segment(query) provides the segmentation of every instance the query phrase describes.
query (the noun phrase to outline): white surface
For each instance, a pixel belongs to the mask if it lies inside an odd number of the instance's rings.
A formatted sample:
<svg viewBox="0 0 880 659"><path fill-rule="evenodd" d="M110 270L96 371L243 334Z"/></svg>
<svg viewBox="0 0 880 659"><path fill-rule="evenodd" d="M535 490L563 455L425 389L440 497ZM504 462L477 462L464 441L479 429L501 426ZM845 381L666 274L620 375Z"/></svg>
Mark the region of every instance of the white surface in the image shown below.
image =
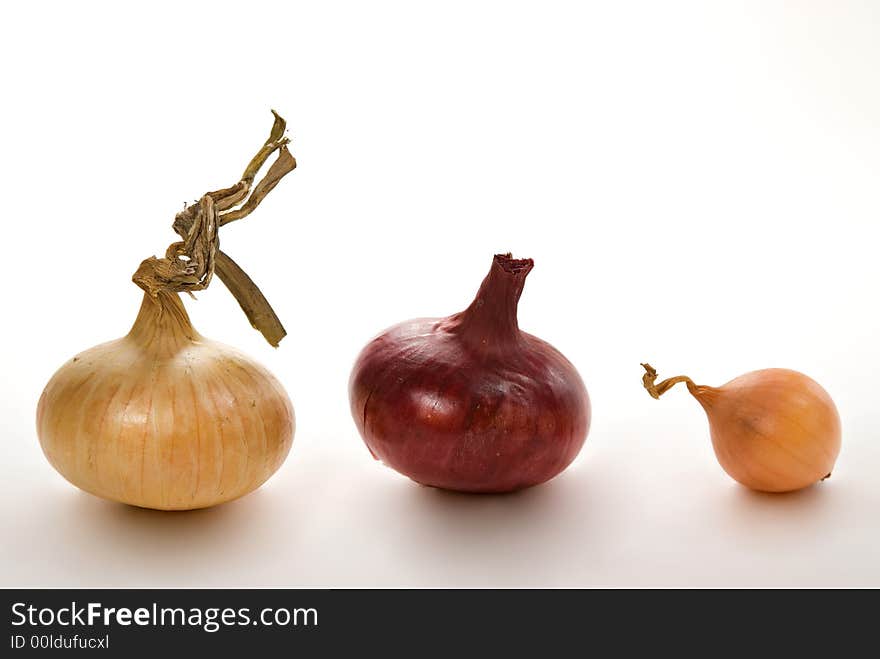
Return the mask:
<svg viewBox="0 0 880 659"><path fill-rule="evenodd" d="M0 33L4 78L0 170L5 183L3 281L0 501L0 585L90 586L273 585L293 586L880 585L880 413L877 403L880 325L877 255L880 159L880 9L870 2L476 4L252 3L128 7L110 3L19 3L6 7ZM261 341L219 281L187 306L199 331L246 350L269 366L287 386L298 412L298 430L290 458L259 492L218 509L175 515L108 504L75 490L49 467L38 448L33 419L37 397L53 370L78 351L127 332L141 299L129 277L143 257L165 251L175 211L205 191L233 183L271 125L270 106L287 116L298 166L254 215L222 233L223 246L259 283L290 330L277 352ZM350 365L363 343L384 327L408 317L449 314L469 304L495 252L508 250L536 261L521 303L520 326L558 346L580 369L594 401L593 428L577 463L552 483L512 497L468 497L423 489L372 461L349 417L346 388ZM830 390L844 423L843 451L831 480L796 495L753 495L730 481L713 459L704 413L683 389L654 402L641 388L639 362L647 359L665 376L685 372L704 384L720 384L748 370L779 365L805 371Z"/></svg>

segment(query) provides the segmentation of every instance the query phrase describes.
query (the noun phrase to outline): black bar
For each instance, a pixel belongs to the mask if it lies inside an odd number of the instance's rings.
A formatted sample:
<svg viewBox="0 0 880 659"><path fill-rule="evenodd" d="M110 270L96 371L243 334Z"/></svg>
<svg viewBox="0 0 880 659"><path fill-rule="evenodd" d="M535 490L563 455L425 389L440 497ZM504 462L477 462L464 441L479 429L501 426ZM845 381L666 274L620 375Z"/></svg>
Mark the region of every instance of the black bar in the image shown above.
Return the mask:
<svg viewBox="0 0 880 659"><path fill-rule="evenodd" d="M387 651L388 655L448 652L456 659L487 650L494 658L500 651L533 649L542 656L567 647L586 655L609 656L601 648L627 653L648 646L658 649L702 648L709 656L720 650L766 651L774 647L788 655L798 646L839 656L842 649L875 626L876 594L865 591L790 591L463 590L3 590L3 602L7 627L2 656L11 656L49 647L61 650L90 645L93 652L198 651L249 652L268 647L300 652ZM859 608L851 604L860 594L869 595L873 605ZM90 603L95 613L90 620Z"/></svg>

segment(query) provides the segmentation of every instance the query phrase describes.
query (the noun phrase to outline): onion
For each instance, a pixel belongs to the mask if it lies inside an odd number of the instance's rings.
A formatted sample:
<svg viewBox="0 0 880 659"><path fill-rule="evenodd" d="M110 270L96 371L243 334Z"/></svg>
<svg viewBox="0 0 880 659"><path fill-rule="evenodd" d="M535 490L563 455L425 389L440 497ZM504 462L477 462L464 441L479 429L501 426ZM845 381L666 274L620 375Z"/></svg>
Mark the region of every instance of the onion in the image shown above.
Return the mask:
<svg viewBox="0 0 880 659"><path fill-rule="evenodd" d="M585 386L574 366L551 345L518 329L517 305L533 260L515 260L509 255L496 255L473 303L464 311L445 318L414 319L392 327L373 339L358 356L350 378L350 406L355 423L372 455L397 471L422 484L456 491L493 493L513 491L545 482L563 471L577 455L587 436L590 420L590 403Z"/></svg>
<svg viewBox="0 0 880 659"><path fill-rule="evenodd" d="M279 180L296 166L287 148L284 121L277 113L270 137L248 166L238 185L207 194L176 216L174 227L184 240L170 246L165 258L145 260L132 278L144 291L140 313L127 336L95 347L74 357L56 372L43 391L37 407L37 431L43 451L54 468L74 485L97 496L137 506L166 510L203 508L234 499L256 489L280 467L291 447L295 425L293 408L283 387L267 370L236 350L202 337L192 326L178 293L206 289L215 269L257 329L275 346L286 335L283 327L255 284L219 247L217 228L251 213ZM277 150L279 157L256 187L251 184L263 164Z"/></svg>
<svg viewBox="0 0 880 659"><path fill-rule="evenodd" d="M642 364L646 371L642 383L652 397L657 398L678 382L685 382L689 391L703 407L709 419L711 438L716 457L723 468L732 478L751 489L768 492L785 492L801 489L830 476L841 446L841 429L839 416L832 398L817 382L797 371L775 368L749 372L718 388L696 385L686 376L677 376L655 384L657 373L649 364Z"/></svg>

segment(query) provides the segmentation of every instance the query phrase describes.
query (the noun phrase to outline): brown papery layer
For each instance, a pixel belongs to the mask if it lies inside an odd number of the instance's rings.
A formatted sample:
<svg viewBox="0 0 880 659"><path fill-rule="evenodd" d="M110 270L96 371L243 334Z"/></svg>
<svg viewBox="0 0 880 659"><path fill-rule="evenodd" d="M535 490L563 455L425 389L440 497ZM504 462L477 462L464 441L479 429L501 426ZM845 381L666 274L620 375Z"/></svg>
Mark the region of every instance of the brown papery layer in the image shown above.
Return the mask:
<svg viewBox="0 0 880 659"><path fill-rule="evenodd" d="M258 487L279 468L291 448L295 424L293 408L282 386L267 370L233 348L208 340L194 330L177 294L161 292L155 298L145 293L137 319L128 335L80 353L61 368L48 383L38 403L37 428L41 446L50 463L71 483L97 496L137 506L165 510L185 510L215 505L241 496Z"/></svg>

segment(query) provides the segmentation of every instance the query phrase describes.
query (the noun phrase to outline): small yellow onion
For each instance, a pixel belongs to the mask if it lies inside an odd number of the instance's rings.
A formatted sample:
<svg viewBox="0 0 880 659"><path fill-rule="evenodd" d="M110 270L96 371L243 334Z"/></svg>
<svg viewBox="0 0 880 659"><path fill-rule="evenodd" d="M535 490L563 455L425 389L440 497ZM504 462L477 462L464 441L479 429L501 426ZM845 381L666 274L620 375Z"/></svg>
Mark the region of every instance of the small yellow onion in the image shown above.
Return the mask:
<svg viewBox="0 0 880 659"><path fill-rule="evenodd" d="M176 215L173 227L183 240L170 245L164 258L151 257L142 262L132 279L144 292L141 309L130 332L121 339L101 344L74 357L57 371L47 385L37 405L37 432L43 450L51 465L71 483L97 496L131 505L164 510L185 510L211 506L243 496L260 486L281 466L291 447L295 425L293 407L281 384L264 368L233 348L205 339L192 326L179 294L206 289L215 271L240 304L252 324L275 347L287 332L255 284L228 255L219 250L218 227L247 216L296 164L287 147L284 120L276 114L272 132L237 184L208 194ZM278 157L261 181L254 186L255 176L269 157L277 151Z"/></svg>
<svg viewBox="0 0 880 659"><path fill-rule="evenodd" d="M653 398L658 398L676 383L684 382L690 392L702 406L708 416L713 447L719 463L730 476L748 488L768 492L786 492L804 488L830 476L841 446L841 425L836 407L830 396L817 382L797 371L775 368L749 372L717 388L697 385L687 376L673 377L656 384L657 372L648 364L642 364L646 371L642 383Z"/></svg>

